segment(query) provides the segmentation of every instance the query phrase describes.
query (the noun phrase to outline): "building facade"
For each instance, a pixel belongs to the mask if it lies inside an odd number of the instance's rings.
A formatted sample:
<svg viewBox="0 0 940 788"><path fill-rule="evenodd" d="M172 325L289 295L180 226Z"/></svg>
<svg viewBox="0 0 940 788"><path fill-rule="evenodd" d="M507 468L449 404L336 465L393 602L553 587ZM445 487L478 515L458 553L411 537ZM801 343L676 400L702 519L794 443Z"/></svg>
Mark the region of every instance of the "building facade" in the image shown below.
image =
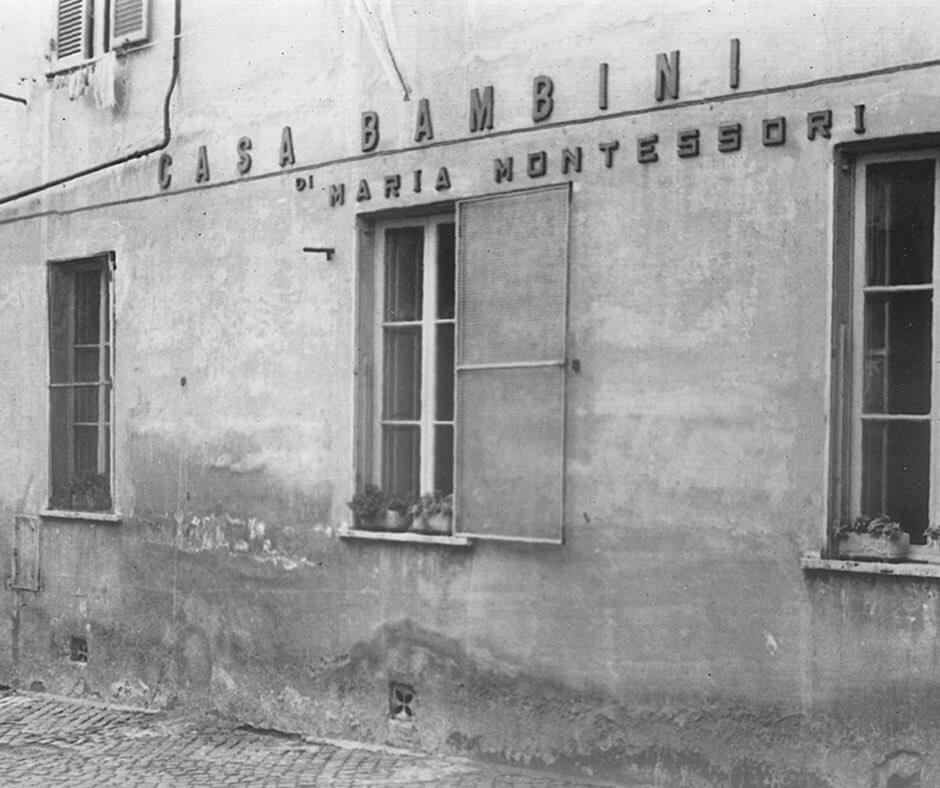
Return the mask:
<svg viewBox="0 0 940 788"><path fill-rule="evenodd" d="M0 673L13 684L155 704L209 704L260 725L350 736L665 784L900 785L940 778L934 698L940 690L935 411L933 269L938 253L940 11L928 4L890 8L652 4L283 0L259 8L192 0L52 0L14 32L28 52L19 89L3 100L0 213L1 379L0 548L11 566L2 605Z"/></svg>

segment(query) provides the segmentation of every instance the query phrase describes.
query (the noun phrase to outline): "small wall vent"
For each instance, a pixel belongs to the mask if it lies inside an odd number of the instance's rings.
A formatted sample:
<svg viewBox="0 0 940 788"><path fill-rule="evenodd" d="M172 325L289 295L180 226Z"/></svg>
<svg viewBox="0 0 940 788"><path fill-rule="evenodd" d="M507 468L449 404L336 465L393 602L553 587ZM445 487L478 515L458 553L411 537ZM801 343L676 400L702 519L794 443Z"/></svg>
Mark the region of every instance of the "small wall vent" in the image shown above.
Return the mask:
<svg viewBox="0 0 940 788"><path fill-rule="evenodd" d="M391 719L408 722L414 720L416 711L416 693L414 688L410 685L398 682L392 682L390 685L389 702L389 713Z"/></svg>
<svg viewBox="0 0 940 788"><path fill-rule="evenodd" d="M88 651L87 638L83 636L78 636L72 635L69 639L70 662L88 663Z"/></svg>

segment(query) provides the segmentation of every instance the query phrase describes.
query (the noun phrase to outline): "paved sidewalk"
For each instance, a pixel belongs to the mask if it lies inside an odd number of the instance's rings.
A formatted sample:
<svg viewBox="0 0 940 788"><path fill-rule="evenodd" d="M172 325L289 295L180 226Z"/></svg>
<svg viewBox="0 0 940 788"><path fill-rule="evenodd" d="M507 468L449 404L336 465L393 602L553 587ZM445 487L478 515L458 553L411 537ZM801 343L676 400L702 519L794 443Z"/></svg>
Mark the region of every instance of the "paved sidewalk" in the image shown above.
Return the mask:
<svg viewBox="0 0 940 788"><path fill-rule="evenodd" d="M295 735L268 733L228 725L207 717L187 717L41 694L15 692L0 697L0 784L23 786L148 786L369 786L534 786L550 788L608 785L454 757L431 756L393 748L332 740L311 740Z"/></svg>

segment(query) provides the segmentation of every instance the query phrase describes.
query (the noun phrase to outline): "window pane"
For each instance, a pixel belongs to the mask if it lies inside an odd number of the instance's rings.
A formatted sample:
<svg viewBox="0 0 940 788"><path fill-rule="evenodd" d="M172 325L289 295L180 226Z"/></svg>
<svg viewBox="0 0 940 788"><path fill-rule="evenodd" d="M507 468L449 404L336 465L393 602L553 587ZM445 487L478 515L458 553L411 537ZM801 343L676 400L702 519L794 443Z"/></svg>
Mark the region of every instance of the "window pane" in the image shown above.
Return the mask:
<svg viewBox="0 0 940 788"><path fill-rule="evenodd" d="M420 419L421 359L421 342L420 325L407 327L386 328L384 345L383 418L387 420L416 420Z"/></svg>
<svg viewBox="0 0 940 788"><path fill-rule="evenodd" d="M98 386L82 386L74 388L74 421L80 423L97 422L98 418L98 412L99 390Z"/></svg>
<svg viewBox="0 0 940 788"><path fill-rule="evenodd" d="M112 505L110 490L110 465L109 461L110 447L108 431L97 426L85 426L79 425L74 427L75 466L69 484L69 508L81 511L101 511L111 509Z"/></svg>
<svg viewBox="0 0 940 788"><path fill-rule="evenodd" d="M868 285L889 285L927 283L932 281L932 259L934 200L934 161L926 160L870 165L867 169L867 280Z"/></svg>
<svg viewBox="0 0 940 788"><path fill-rule="evenodd" d="M73 319L73 289L74 281L71 273L63 270L62 266L52 265L49 271L49 319L50 341L50 380L54 383L70 382L72 366L71 359Z"/></svg>
<svg viewBox="0 0 940 788"><path fill-rule="evenodd" d="M454 351L454 324L440 324L436 327L437 333L436 387L435 418L440 421L453 421L454 403L454 378L455 374Z"/></svg>
<svg viewBox="0 0 940 788"><path fill-rule="evenodd" d="M74 348L74 380L80 382L94 382L99 380L99 349L95 347L90 348Z"/></svg>
<svg viewBox="0 0 940 788"><path fill-rule="evenodd" d="M383 476L382 487L396 497L408 501L419 495L420 441L420 431L418 427L404 426L385 426L383 430Z"/></svg>
<svg viewBox="0 0 940 788"><path fill-rule="evenodd" d="M930 413L931 401L932 295L928 292L895 292L891 293L867 293L865 299L865 352L864 407L866 413L925 414Z"/></svg>
<svg viewBox="0 0 940 788"><path fill-rule="evenodd" d="M111 508L110 495L110 480L111 470L110 466L111 446L111 436L110 429L104 428L100 428L100 432L101 440L99 448L98 467L98 481L103 490L107 492L109 499L106 508Z"/></svg>
<svg viewBox="0 0 940 788"><path fill-rule="evenodd" d="M110 425L111 419L111 388L108 384L96 388L98 399L100 415L100 422Z"/></svg>
<svg viewBox="0 0 940 788"><path fill-rule="evenodd" d="M453 440L454 428L449 425L437 425L435 429L435 457L434 480L434 490L446 495L453 493L453 480L454 474L453 457L454 447Z"/></svg>
<svg viewBox="0 0 940 788"><path fill-rule="evenodd" d="M423 261L423 228L403 228L386 231L384 321L389 322L421 320L422 315Z"/></svg>
<svg viewBox="0 0 940 788"><path fill-rule="evenodd" d="M97 270L75 271L75 344L93 344L99 342L100 288L101 272Z"/></svg>
<svg viewBox="0 0 940 788"><path fill-rule="evenodd" d="M77 480L83 480L98 474L98 429L96 425L89 426L75 425L74 430L74 475Z"/></svg>
<svg viewBox="0 0 940 788"><path fill-rule="evenodd" d="M437 317L441 319L453 319L455 314L455 248L456 240L455 223L438 224L438 272Z"/></svg>
<svg viewBox="0 0 940 788"><path fill-rule="evenodd" d="M930 443L929 422L892 421L888 422L867 421L863 424L862 447L863 455L862 514L875 516L884 513L897 520L916 542L922 542L924 532L928 524L928 488Z"/></svg>
<svg viewBox="0 0 940 788"><path fill-rule="evenodd" d="M69 496L71 451L69 445L71 430L70 408L72 399L72 390L68 388L55 388L50 390L50 475L50 505L54 508L70 508Z"/></svg>

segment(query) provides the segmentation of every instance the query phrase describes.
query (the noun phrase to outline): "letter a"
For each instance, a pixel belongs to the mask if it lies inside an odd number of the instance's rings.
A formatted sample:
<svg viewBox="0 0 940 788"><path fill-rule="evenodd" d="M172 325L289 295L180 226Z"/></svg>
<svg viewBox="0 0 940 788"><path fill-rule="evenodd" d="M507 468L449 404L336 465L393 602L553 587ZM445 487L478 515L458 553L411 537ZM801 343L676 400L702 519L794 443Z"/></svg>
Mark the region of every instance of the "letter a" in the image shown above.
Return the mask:
<svg viewBox="0 0 940 788"><path fill-rule="evenodd" d="M295 164L295 157L290 126L284 126L282 134L279 157L279 166L282 167Z"/></svg>
<svg viewBox="0 0 940 788"><path fill-rule="evenodd" d="M416 129L414 138L415 142L420 142L424 140L433 140L433 133L429 102L427 99L420 99L416 123Z"/></svg>

